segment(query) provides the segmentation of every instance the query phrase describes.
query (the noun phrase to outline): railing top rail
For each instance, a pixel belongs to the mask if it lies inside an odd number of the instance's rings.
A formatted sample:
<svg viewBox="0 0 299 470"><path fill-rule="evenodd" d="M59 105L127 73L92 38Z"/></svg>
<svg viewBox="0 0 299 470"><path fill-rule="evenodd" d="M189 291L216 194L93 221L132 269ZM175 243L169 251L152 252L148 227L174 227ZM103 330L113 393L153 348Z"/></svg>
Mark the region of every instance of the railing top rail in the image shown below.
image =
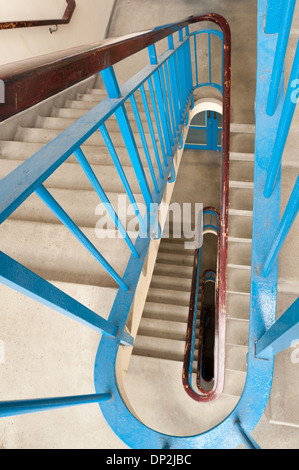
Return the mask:
<svg viewBox="0 0 299 470"><path fill-rule="evenodd" d="M66 8L62 17L58 19L36 20L14 21L0 22L0 30L4 30L11 29L31 27L42 26L52 25L67 24L70 22L76 6L75 0L66 0L67 4Z"/></svg>
<svg viewBox="0 0 299 470"><path fill-rule="evenodd" d="M191 24L208 21L214 23L220 27L228 42L230 42L230 28L225 18L215 13L206 13L201 15L193 15L181 21L163 26L147 31L132 34L113 39L105 40L98 44L91 44L19 62L18 64L9 64L1 68L0 78L5 83L5 102L0 107L0 122L46 99L124 59L159 41ZM35 90L34 95L31 90Z"/></svg>

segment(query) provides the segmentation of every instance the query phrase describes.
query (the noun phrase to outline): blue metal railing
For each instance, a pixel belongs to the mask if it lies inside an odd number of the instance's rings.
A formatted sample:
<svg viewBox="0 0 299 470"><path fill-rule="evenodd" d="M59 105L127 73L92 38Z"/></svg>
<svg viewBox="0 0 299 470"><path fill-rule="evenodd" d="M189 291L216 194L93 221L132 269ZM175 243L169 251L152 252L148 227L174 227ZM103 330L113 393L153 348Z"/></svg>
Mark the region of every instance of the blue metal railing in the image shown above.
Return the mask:
<svg viewBox="0 0 299 470"><path fill-rule="evenodd" d="M152 220L157 218L157 211L153 207L161 202L169 175L173 172L173 157L178 147L182 146L182 131L188 120L188 111L193 102L194 89L207 85L215 86L222 92L223 84L212 83L212 60L209 58L209 83L198 82L198 54L195 49L195 70L192 62L190 42L193 35L208 35L208 50L211 55L211 35L219 36L223 46L223 33L215 30L205 30L190 34L188 26L179 29L179 41L175 44L171 33L168 37L168 49L157 58L155 43L148 46L150 64L120 87L112 65L100 71L109 97L98 104L72 125L8 175L0 183L0 223L2 223L35 192L73 236L77 239L105 270L119 288L117 298L122 298L127 306L131 304L151 237L148 227L153 227ZM45 187L47 179L74 154L84 173L106 209L125 242L134 262L133 277L129 261L128 267L123 277L117 272L117 268L108 263L97 247L91 242ZM0 278L2 283L76 320L125 345L132 345L134 339L125 332L125 317L117 320L106 320L4 253L0 252L1 264ZM133 206L140 225L140 233L147 235L134 244L96 176L83 150L83 146L91 136L98 138L99 146L101 136L122 182L125 192ZM71 397L5 402L0 403L0 416L34 411L75 404L98 402L111 399L111 394L102 393L85 397ZM146 216L142 216L123 168L115 145L106 125L112 116L116 119L147 209ZM150 136L145 133L136 99L137 93L140 93ZM137 128L137 135L133 132L127 111L130 102ZM147 177L140 150L145 153L146 165L149 170L151 182ZM214 14L216 22L223 19ZM142 144L137 145L137 136Z"/></svg>
<svg viewBox="0 0 299 470"><path fill-rule="evenodd" d="M282 160L295 109L298 99L299 69L299 40L298 40L292 67L280 116L274 145L267 173L264 190L264 198L271 198L273 193L276 181L281 168ZM277 98L281 84L288 43L296 0L286 0L282 3L280 25L279 27L270 85L268 94L266 114L271 115L275 113L277 106ZM268 253L261 270L262 277L266 278L270 273L274 265L277 260L281 249L286 238L299 211L299 175L298 175L293 189L274 237ZM283 330L280 335L284 336L284 343L285 347L290 346L293 340L296 339L297 325L299 314L298 301L293 308L297 313L288 320L287 340L285 340L286 334ZM267 29L271 32L277 28L276 20L272 14L275 1L270 0L268 7L268 17L266 21ZM272 332L272 336L267 334L268 341L272 338L274 344L279 339ZM261 347L262 339L257 340L257 354L261 354ZM273 324L271 331L275 331L279 337L279 328ZM282 318L287 317L289 311L286 311ZM294 328L290 327L289 323L293 321ZM279 325L279 319L275 322Z"/></svg>

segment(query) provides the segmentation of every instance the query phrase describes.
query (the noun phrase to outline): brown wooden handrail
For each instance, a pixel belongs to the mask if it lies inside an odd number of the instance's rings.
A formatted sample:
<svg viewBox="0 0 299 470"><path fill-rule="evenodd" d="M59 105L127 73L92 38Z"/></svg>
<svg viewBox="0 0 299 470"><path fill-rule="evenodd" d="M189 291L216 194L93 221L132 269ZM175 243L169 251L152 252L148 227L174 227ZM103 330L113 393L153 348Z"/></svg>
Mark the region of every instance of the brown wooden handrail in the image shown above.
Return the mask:
<svg viewBox="0 0 299 470"><path fill-rule="evenodd" d="M191 16L179 22L159 27L152 30L125 36L115 39L106 40L99 44L93 44L82 46L36 58L22 61L15 64L10 64L1 67L0 78L4 82L5 90L5 103L0 104L0 122L52 96L118 62L134 54L185 27L193 23L209 21L218 25L223 30L225 48L230 47L230 29L226 20L220 15L213 13L207 13L202 15ZM224 51L224 95L227 95L227 91L230 87L230 52L230 48L228 52Z"/></svg>
<svg viewBox="0 0 299 470"><path fill-rule="evenodd" d="M68 24L71 19L76 6L75 0L66 0L67 4L65 11L61 19L36 20L17 21L3 22L0 23L0 30L23 28L41 26L51 25Z"/></svg>
<svg viewBox="0 0 299 470"><path fill-rule="evenodd" d="M215 364L214 383L213 388L204 395L201 395L194 391L189 381L189 371L191 352L190 347L186 341L182 379L185 390L195 401L210 402L215 401L222 393L224 385L225 357L226 315L227 279L228 226L229 190L229 160L230 138L230 104L231 82L231 37L229 24L221 17L222 21L215 21L212 16L209 20L216 23L221 29L223 33L223 112L222 145L221 182L220 195L220 208L218 230L218 249L216 285L215 316L215 341L214 352ZM191 315L191 311L195 306L196 284L197 280L198 254L195 249L193 275L190 300L189 315ZM190 327L191 321L188 321L186 339L190 333Z"/></svg>

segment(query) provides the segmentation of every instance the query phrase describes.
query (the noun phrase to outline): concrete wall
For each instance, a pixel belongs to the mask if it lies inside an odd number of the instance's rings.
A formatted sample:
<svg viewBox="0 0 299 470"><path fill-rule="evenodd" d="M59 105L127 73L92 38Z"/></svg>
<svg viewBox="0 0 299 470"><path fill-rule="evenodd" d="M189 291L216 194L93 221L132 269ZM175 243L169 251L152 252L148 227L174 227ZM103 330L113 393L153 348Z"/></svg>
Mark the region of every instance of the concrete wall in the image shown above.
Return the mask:
<svg viewBox="0 0 299 470"><path fill-rule="evenodd" d="M62 50L81 45L97 42L104 38L114 3L114 0L76 0L76 8L70 23L66 25L59 25L58 31L51 34L49 30L49 26L4 30L0 32L0 65L15 62L21 60ZM32 20L41 19L61 18L66 6L66 0L52 0L48 2L37 0L0 0L0 21Z"/></svg>

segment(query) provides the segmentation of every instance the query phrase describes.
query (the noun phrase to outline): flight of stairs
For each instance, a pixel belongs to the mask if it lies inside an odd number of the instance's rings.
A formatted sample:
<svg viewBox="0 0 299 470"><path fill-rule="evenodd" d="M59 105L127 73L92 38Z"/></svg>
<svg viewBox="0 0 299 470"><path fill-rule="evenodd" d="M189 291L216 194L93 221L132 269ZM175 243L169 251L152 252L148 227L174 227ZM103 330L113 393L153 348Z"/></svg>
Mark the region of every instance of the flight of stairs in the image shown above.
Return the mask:
<svg viewBox="0 0 299 470"><path fill-rule="evenodd" d="M149 426L162 432L178 435L186 435L203 432L223 420L236 405L242 393L246 378L246 357L248 349L251 260L252 207L254 160L254 129L248 126L248 133L244 135L244 127L232 126L235 132L232 136L232 151L230 155L230 195L229 218L227 314L225 383L223 393L214 403L195 403L184 391L182 383L182 367L184 354L194 252L184 248L185 239L162 238L152 279L125 382L127 396L138 417ZM196 175L198 184L200 198L200 175ZM193 378L195 384L195 364ZM198 308L201 299L199 292Z"/></svg>

